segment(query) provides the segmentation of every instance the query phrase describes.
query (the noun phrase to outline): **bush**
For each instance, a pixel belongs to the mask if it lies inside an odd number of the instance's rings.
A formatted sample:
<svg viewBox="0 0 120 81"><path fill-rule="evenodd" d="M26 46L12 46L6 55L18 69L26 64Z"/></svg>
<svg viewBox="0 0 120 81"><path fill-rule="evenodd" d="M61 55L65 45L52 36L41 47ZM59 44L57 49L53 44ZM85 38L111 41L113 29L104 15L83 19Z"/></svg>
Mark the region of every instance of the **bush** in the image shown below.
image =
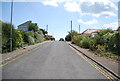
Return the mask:
<svg viewBox="0 0 120 81"><path fill-rule="evenodd" d="M72 41L74 44L73 39L74 41L74 36L78 35L78 33L74 30L71 32L67 32L70 34L66 35L65 40L68 41Z"/></svg>
<svg viewBox="0 0 120 81"><path fill-rule="evenodd" d="M28 36L28 43L30 44L34 44L35 42L34 38L30 36Z"/></svg>
<svg viewBox="0 0 120 81"><path fill-rule="evenodd" d="M104 38L102 36L98 36L94 38L95 40L96 45L104 45Z"/></svg>
<svg viewBox="0 0 120 81"><path fill-rule="evenodd" d="M42 34L38 34L36 31L34 37L35 38L35 42L42 42L44 37Z"/></svg>
<svg viewBox="0 0 120 81"><path fill-rule="evenodd" d="M97 49L96 46L96 40L94 38L90 40L89 44L89 48L91 51L95 51Z"/></svg>
<svg viewBox="0 0 120 81"><path fill-rule="evenodd" d="M90 46L90 42L91 38L89 37L83 37L81 41L80 42L80 46L84 48L89 48Z"/></svg>
<svg viewBox="0 0 120 81"><path fill-rule="evenodd" d="M16 47L20 47L21 46L23 41L21 31L19 30L15 30L15 33L13 35L14 40L12 41L14 42L13 45L15 45L15 49Z"/></svg>
<svg viewBox="0 0 120 81"><path fill-rule="evenodd" d="M26 31L21 31L22 36L24 44L28 44L29 43L28 39L30 35L30 33Z"/></svg>
<svg viewBox="0 0 120 81"><path fill-rule="evenodd" d="M73 41L73 43L79 45L80 37L80 35L76 35L72 38L74 38Z"/></svg>
<svg viewBox="0 0 120 81"><path fill-rule="evenodd" d="M116 54L119 55L120 51L120 32L116 33L115 33L112 35L108 44L108 48L110 52L111 51Z"/></svg>
<svg viewBox="0 0 120 81"><path fill-rule="evenodd" d="M39 27L38 27L37 23L30 23L28 30L31 31L37 32Z"/></svg>
<svg viewBox="0 0 120 81"><path fill-rule="evenodd" d="M110 29L104 29L106 30L101 30L101 31L97 33L101 36L102 36L108 33L112 33L114 32Z"/></svg>
<svg viewBox="0 0 120 81"><path fill-rule="evenodd" d="M71 35L70 34L66 36L65 39L67 41L71 41Z"/></svg>
<svg viewBox="0 0 120 81"><path fill-rule="evenodd" d="M42 31L37 29L39 28L38 27L36 23L32 23L29 28L30 28L31 31L26 31L14 29L14 27L12 24L12 50L16 50L16 49L20 48L29 44L29 45L32 44L44 41L44 36ZM1 44L2 48L2 53L5 53L10 51L10 39L11 29L11 25L7 23L1 23L3 24L0 23L1 26L2 24L2 41L1 39L2 43L2 46ZM1 53L1 48L0 51Z"/></svg>
<svg viewBox="0 0 120 81"><path fill-rule="evenodd" d="M7 23L2 23L2 53L9 52L10 50L10 35L11 25ZM12 25L12 34L14 34L14 27ZM13 38L12 41L14 40ZM14 44L13 47L14 49Z"/></svg>
<svg viewBox="0 0 120 81"><path fill-rule="evenodd" d="M95 50L99 53L105 52L106 50L106 45L98 45L96 46L97 50Z"/></svg>

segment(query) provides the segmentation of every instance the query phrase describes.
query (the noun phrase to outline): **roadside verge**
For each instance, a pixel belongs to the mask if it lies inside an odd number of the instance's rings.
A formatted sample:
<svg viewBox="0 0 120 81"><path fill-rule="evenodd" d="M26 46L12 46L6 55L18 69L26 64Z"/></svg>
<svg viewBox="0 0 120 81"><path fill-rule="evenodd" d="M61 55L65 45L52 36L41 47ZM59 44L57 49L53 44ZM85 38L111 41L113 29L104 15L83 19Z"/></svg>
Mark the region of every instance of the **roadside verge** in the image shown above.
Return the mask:
<svg viewBox="0 0 120 81"><path fill-rule="evenodd" d="M33 45L27 46L23 48L16 50L15 51L4 54L1 54L2 58L0 61L0 66L2 66L9 61L10 61L20 56L24 55L24 54L32 51L47 43L50 41L44 41L44 42Z"/></svg>
<svg viewBox="0 0 120 81"><path fill-rule="evenodd" d="M119 63L116 62L110 59L103 57L99 57L92 53L88 50L83 48L80 48L79 46L72 44L69 42L68 43L69 45L81 53L85 56L90 59L97 64L106 70L114 76L119 79L120 79L119 72L119 68L118 70L119 66Z"/></svg>

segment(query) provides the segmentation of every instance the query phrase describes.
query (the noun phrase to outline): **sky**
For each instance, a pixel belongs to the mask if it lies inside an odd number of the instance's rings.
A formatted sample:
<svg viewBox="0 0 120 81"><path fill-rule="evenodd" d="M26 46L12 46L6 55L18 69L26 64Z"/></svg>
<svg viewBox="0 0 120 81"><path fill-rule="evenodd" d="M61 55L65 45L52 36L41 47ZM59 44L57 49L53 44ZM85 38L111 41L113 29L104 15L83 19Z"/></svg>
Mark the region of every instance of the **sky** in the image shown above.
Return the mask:
<svg viewBox="0 0 120 81"><path fill-rule="evenodd" d="M73 25L73 30L79 32L79 24L80 26L80 32L82 32L86 30L87 29L105 29L109 28L115 30L117 29L118 25L118 1L120 0L12 0L14 1L13 12L13 24L17 30L17 26L27 21L32 20L33 23L38 23L39 28L46 29L46 25L48 25L48 34L53 35L57 40L60 38L65 38L65 37L68 33L69 30L70 32L71 26L70 22L72 19ZM1 9L2 19L0 16L0 20L10 23L10 18L11 0L2 0L2 11ZM119 20L120 22L120 17ZM1 6L1 2L0 4Z"/></svg>

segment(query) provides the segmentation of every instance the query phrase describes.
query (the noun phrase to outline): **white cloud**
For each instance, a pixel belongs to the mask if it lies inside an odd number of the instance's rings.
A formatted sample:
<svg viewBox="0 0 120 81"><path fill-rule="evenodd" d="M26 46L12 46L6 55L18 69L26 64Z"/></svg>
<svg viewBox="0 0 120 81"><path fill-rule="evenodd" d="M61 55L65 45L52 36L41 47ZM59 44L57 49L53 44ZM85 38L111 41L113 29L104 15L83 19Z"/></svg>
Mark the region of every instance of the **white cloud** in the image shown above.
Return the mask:
<svg viewBox="0 0 120 81"><path fill-rule="evenodd" d="M41 2L45 5L49 5L52 6L57 7L58 5L57 1L53 0L49 1L47 1Z"/></svg>
<svg viewBox="0 0 120 81"><path fill-rule="evenodd" d="M43 0L45 1L41 1L44 5L48 5L56 7L60 5L58 4L61 3L68 1L66 0Z"/></svg>
<svg viewBox="0 0 120 81"><path fill-rule="evenodd" d="M81 16L86 15L90 15L94 17L98 17L103 16L107 18L111 16L117 17L115 16L118 16L114 13L113 12L114 10L118 10L117 6L111 1L109 0L46 0L41 2L45 5L50 5L56 7L60 5L62 3L65 9L66 10L70 12L76 12L80 13Z"/></svg>
<svg viewBox="0 0 120 81"><path fill-rule="evenodd" d="M80 8L78 3L76 2L68 2L67 4L66 2L64 6L65 10L66 10L70 12L80 12Z"/></svg>
<svg viewBox="0 0 120 81"><path fill-rule="evenodd" d="M107 11L103 11L105 12L101 12L100 14L93 14L91 15L97 17L101 16L105 16L107 19L109 16L113 16L116 17L117 15L115 13Z"/></svg>
<svg viewBox="0 0 120 81"><path fill-rule="evenodd" d="M113 22L108 24L104 24L103 27L108 28L110 28L116 30L118 27L118 22L116 21L117 22Z"/></svg>
<svg viewBox="0 0 120 81"><path fill-rule="evenodd" d="M79 19L78 22L86 25L90 25L98 23L98 21L94 19L93 19L89 21L84 21L81 19Z"/></svg>
<svg viewBox="0 0 120 81"><path fill-rule="evenodd" d="M111 16L116 16L116 14L111 11L113 10L117 10L118 8L113 4L115 3L108 1L110 0L87 0L83 1L80 5L81 13L81 15L89 15L97 17L102 16L108 17Z"/></svg>

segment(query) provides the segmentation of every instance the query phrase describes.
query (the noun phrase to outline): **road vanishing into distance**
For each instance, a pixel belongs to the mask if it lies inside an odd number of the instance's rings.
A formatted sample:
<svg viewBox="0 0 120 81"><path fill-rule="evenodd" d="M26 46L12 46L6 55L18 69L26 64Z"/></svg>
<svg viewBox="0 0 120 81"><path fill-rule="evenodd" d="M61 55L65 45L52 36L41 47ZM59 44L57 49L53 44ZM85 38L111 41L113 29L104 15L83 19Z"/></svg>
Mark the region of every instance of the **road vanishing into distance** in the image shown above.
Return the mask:
<svg viewBox="0 0 120 81"><path fill-rule="evenodd" d="M2 73L3 71L2 78L5 79L107 79L104 75L97 70L84 59L80 56L70 47L68 43L60 41L53 41L45 44L34 51L33 51L26 55L20 58L9 64L8 64L2 68Z"/></svg>

